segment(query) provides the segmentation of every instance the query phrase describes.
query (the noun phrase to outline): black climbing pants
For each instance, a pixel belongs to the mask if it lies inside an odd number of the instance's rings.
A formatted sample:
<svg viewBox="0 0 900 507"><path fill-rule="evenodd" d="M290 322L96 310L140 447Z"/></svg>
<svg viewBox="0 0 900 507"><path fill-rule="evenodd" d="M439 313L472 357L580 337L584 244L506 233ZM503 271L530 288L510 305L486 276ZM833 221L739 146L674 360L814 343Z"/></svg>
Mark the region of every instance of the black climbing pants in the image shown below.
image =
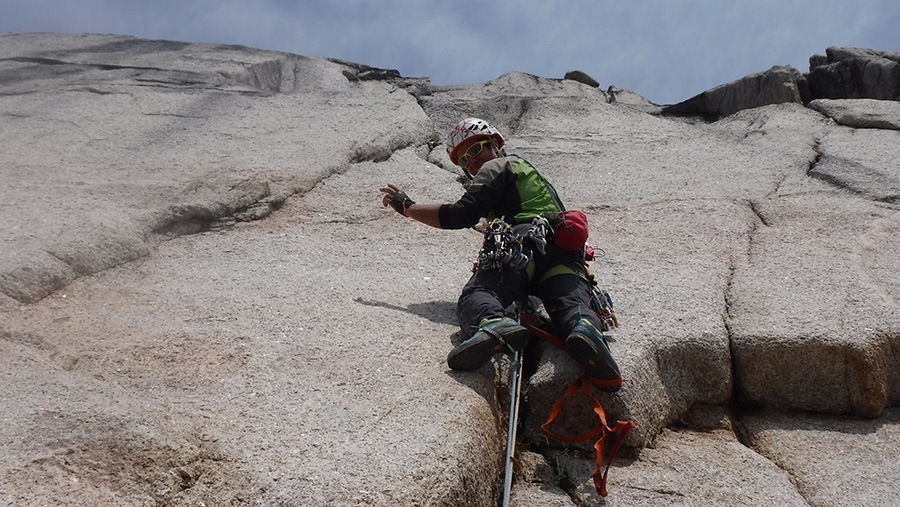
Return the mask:
<svg viewBox="0 0 900 507"><path fill-rule="evenodd" d="M586 318L598 329L602 329L601 322L590 307L591 286L588 280L582 253L564 250L548 243L545 255L534 249L532 264L528 269L518 271L508 268L489 270L477 270L463 288L457 304L457 313L460 325L466 336L471 336L477 331L482 320L504 316L504 312L513 302L520 301L527 295L538 296L551 318L556 335L564 340L580 318ZM560 265L566 266L562 273L545 278L545 274Z"/></svg>

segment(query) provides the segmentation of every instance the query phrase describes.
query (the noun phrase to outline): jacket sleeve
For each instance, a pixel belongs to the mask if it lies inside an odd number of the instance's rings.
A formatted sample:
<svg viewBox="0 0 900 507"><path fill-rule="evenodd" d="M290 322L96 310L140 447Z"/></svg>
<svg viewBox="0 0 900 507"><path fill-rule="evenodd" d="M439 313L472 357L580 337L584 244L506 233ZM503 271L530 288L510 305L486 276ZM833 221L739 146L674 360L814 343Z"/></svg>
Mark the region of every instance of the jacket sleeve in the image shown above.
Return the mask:
<svg viewBox="0 0 900 507"><path fill-rule="evenodd" d="M480 218L489 216L496 207L507 187L509 178L516 177L508 168L508 159L495 159L485 163L478 172L465 194L455 203L442 205L439 210L439 218L442 229L459 229L471 227L478 223Z"/></svg>

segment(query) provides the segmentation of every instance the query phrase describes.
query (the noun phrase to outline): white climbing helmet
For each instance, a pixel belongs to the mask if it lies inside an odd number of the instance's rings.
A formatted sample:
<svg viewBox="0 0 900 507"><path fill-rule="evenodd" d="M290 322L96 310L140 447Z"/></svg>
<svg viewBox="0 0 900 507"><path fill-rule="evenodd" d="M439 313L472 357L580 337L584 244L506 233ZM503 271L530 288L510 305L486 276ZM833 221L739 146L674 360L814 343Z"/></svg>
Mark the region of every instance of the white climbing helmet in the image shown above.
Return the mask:
<svg viewBox="0 0 900 507"><path fill-rule="evenodd" d="M459 122L450 132L446 141L447 151L452 162L458 165L458 161L457 148L466 140L472 138L478 139L487 138L493 138L497 144L498 149L502 147L505 143L504 138L496 128L486 121L478 118L468 118Z"/></svg>

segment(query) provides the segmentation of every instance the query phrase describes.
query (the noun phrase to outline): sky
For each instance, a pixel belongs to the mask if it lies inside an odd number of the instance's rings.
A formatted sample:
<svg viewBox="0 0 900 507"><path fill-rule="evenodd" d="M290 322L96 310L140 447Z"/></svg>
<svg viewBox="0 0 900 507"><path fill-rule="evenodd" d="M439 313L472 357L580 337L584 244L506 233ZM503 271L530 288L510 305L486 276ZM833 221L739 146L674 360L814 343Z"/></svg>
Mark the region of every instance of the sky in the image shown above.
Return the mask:
<svg viewBox="0 0 900 507"><path fill-rule="evenodd" d="M357 0L0 0L0 32L100 33L189 42L235 44L302 55L337 58L380 68L396 69L405 77L429 77L434 85L482 84L513 70L550 78L561 78L570 70L580 70L595 78L604 89L612 85L629 89L658 104L674 104L714 87L778 65L789 65L807 73L809 58L831 46L851 46L900 52L900 0L499 0L495 1Z"/></svg>

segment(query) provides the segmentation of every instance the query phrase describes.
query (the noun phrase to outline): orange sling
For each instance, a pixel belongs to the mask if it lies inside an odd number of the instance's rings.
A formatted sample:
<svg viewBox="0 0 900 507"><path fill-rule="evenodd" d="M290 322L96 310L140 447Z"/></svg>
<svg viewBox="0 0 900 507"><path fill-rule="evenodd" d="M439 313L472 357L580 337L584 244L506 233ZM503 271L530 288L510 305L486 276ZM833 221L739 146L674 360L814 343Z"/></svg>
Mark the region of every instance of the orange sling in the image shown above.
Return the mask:
<svg viewBox="0 0 900 507"><path fill-rule="evenodd" d="M620 385L623 379L604 380L593 378L584 373L572 383L560 399L556 401L551 408L546 421L541 427L544 433L553 438L560 441L570 443L580 442L599 437L594 446L597 466L593 475L594 484L598 493L603 497L607 496L606 482L610 467L626 435L636 425L632 420L624 421L618 420L613 428L608 425L604 409L593 393L590 384L601 386L611 386ZM597 424L584 434L574 436L558 435L547 428L556 419L560 412L565 399L580 389L592 401L593 409L599 420ZM522 325L534 335L560 348L564 348L564 342L557 337L533 324L537 320L535 316L530 314L522 314L521 319ZM605 470L603 468L603 447L607 436L619 433L611 452Z"/></svg>

